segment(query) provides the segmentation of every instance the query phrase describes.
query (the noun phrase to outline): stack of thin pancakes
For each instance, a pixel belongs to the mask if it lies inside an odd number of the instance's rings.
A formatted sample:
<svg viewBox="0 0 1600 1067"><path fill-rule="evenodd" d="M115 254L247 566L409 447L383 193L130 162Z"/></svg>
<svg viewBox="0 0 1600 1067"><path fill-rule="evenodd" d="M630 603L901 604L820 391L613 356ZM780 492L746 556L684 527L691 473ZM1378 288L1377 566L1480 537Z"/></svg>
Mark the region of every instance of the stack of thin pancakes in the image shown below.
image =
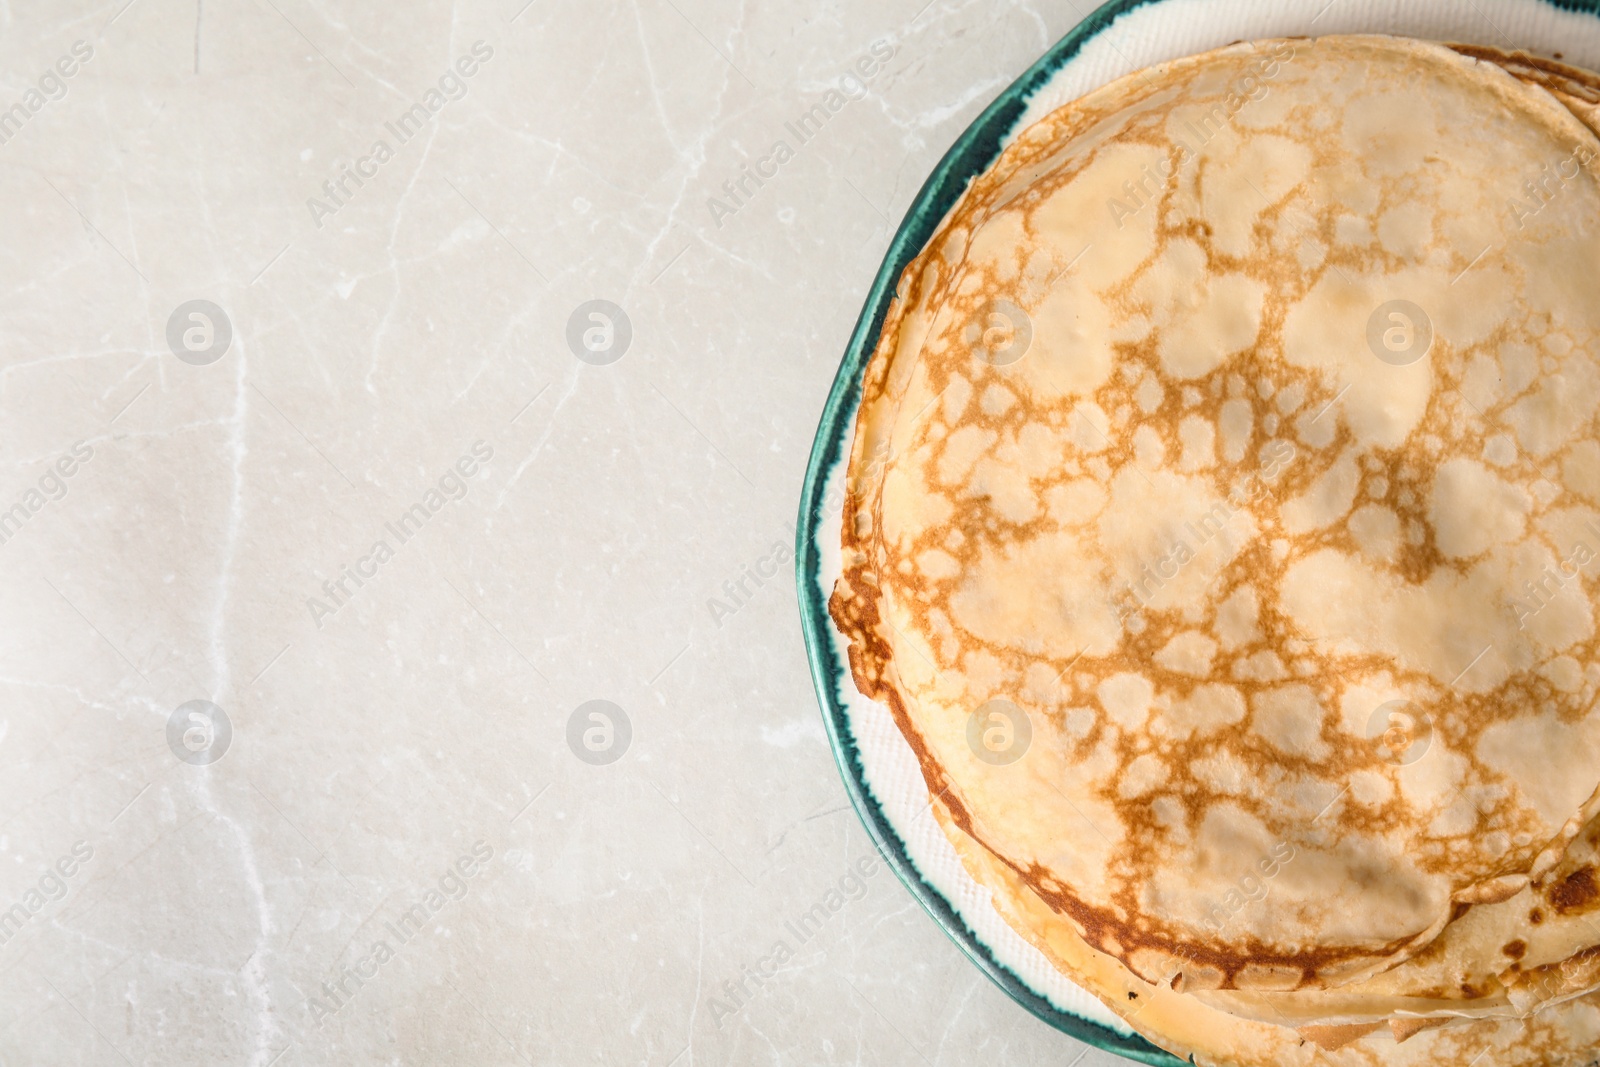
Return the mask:
<svg viewBox="0 0 1600 1067"><path fill-rule="evenodd" d="M1003 916L1060 968L1156 1043L1201 1065L1586 1065L1600 1055L1600 643L1594 618L1600 569L1600 109L1592 75L1528 57L1379 36L1246 43L1139 72L1054 112L1020 134L964 195L905 274L864 377L844 515L844 571L830 603L861 692L888 705L918 758L944 830Z"/></svg>

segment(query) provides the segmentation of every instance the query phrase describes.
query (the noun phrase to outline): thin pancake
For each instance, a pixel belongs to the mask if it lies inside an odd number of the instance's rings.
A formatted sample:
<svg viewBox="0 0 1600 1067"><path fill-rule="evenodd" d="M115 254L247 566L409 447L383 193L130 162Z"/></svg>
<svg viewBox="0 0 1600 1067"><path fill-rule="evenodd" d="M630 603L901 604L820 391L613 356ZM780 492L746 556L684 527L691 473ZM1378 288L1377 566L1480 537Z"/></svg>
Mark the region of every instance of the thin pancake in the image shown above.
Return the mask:
<svg viewBox="0 0 1600 1067"><path fill-rule="evenodd" d="M1484 940L1516 930L1537 881L1565 862L1598 805L1593 619L1586 593L1519 603L1525 580L1596 569L1570 555L1595 512L1600 450L1587 443L1598 377L1593 353L1596 183L1564 162L1596 153L1594 134L1562 104L1582 96L1566 73L1541 70L1531 86L1437 46L1372 38L1246 45L1147 71L1066 108L1024 134L964 199L908 273L865 382L846 518L847 573L832 602L862 691L888 702L960 825L1096 947L1144 976L1231 990L1233 1011L1280 1011L1292 996L1310 1017L1445 1000L1509 1014L1583 988L1581 968L1519 990L1518 960L1485 960ZM1429 308L1435 339L1426 359L1400 364L1361 344L1368 314L1397 296ZM1021 761L997 769L967 744L970 712L998 698L1023 711L1034 735ZM1432 724L1425 759L1396 762L1366 735L1375 710L1405 700ZM1533 947L1527 969L1572 958L1594 943L1587 917ZM1504 988L1426 997L1434 974L1465 962L1473 974L1514 975ZM1561 195L1528 199L1506 158L1548 159ZM1264 878L1272 880L1272 908L1241 907ZM1345 986L1337 1009L1315 991Z"/></svg>
<svg viewBox="0 0 1600 1067"><path fill-rule="evenodd" d="M1600 1040L1600 994L1593 993L1522 1019L1489 1019L1447 1029L1401 1023L1358 1026L1300 1024L1286 1019L1274 1024L1236 1016L1131 974L1119 961L1087 945L1072 926L1049 909L1011 870L960 829L942 802L932 807L970 874L988 891L998 911L1058 968L1124 1018L1136 1030L1180 1058L1208 1067L1590 1067Z"/></svg>

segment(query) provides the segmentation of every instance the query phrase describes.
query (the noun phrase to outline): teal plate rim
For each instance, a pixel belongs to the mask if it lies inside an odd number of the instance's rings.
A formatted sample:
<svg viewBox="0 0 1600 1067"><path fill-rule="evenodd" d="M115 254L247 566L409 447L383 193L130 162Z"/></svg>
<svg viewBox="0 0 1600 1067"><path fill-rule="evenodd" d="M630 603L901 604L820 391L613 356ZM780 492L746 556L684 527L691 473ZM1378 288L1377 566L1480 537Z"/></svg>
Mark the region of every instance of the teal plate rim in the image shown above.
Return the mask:
<svg viewBox="0 0 1600 1067"><path fill-rule="evenodd" d="M796 585L802 625L811 674L831 748L853 807L897 878L965 955L1012 999L1049 1026L1087 1044L1154 1067L1189 1067L1186 1062L1137 1035L1126 1036L1100 1024L1058 1008L1027 986L995 956L936 888L924 879L866 783L860 754L849 727L847 707L838 687L849 672L834 650L826 599L819 587L820 562L814 542L824 519L826 481L850 446L846 437L861 399L860 383L904 268L917 256L969 184L996 159L1031 98L1091 41L1127 12L1166 0L1108 0L1087 16L1037 60L981 113L943 156L917 194L897 230L865 300L823 410L807 464L796 526ZM1600 16L1600 0L1534 0L1557 10Z"/></svg>

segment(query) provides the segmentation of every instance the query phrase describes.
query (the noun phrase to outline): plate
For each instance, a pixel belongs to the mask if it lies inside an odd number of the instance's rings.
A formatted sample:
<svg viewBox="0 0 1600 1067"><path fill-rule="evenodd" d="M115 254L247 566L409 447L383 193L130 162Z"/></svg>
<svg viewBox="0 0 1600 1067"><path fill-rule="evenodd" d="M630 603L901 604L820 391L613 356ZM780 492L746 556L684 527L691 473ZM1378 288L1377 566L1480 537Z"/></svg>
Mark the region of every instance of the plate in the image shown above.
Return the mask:
<svg viewBox="0 0 1600 1067"><path fill-rule="evenodd" d="M1015 134L1052 110L1133 71L1244 39L1354 33L1381 33L1523 50L1600 71L1600 0L1142 0L1113 0L1093 12L1010 85L953 144L924 184L895 234L863 307L824 409L811 454L799 509L796 554L798 598L812 677L835 758L854 807L891 869L959 948L1010 997L1046 1023L1086 1043L1143 1063L1173 1067L1185 1063L1144 1040L1089 993L1069 981L998 915L984 890L968 875L936 822L916 758L885 707L859 695L849 674L845 642L828 616L827 601L840 570L842 490L864 372L903 268L919 253L970 182L993 162Z"/></svg>

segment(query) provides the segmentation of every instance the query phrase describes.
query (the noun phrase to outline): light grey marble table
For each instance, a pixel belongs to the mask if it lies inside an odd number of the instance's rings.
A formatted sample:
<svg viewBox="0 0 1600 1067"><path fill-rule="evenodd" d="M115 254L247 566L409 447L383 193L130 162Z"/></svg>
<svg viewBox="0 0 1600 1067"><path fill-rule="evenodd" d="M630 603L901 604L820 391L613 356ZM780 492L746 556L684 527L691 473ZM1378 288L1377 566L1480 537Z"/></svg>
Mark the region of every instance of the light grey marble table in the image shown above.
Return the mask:
<svg viewBox="0 0 1600 1067"><path fill-rule="evenodd" d="M940 154L987 102L1087 11L1070 0L756 4L723 0L318 3L305 0L0 1L0 1043L1 1065L584 1064L1112 1064L1028 1016L975 970L874 856L834 768L808 678L787 549L811 436L848 335L896 223ZM802 939L792 923L835 891L844 901Z"/></svg>

